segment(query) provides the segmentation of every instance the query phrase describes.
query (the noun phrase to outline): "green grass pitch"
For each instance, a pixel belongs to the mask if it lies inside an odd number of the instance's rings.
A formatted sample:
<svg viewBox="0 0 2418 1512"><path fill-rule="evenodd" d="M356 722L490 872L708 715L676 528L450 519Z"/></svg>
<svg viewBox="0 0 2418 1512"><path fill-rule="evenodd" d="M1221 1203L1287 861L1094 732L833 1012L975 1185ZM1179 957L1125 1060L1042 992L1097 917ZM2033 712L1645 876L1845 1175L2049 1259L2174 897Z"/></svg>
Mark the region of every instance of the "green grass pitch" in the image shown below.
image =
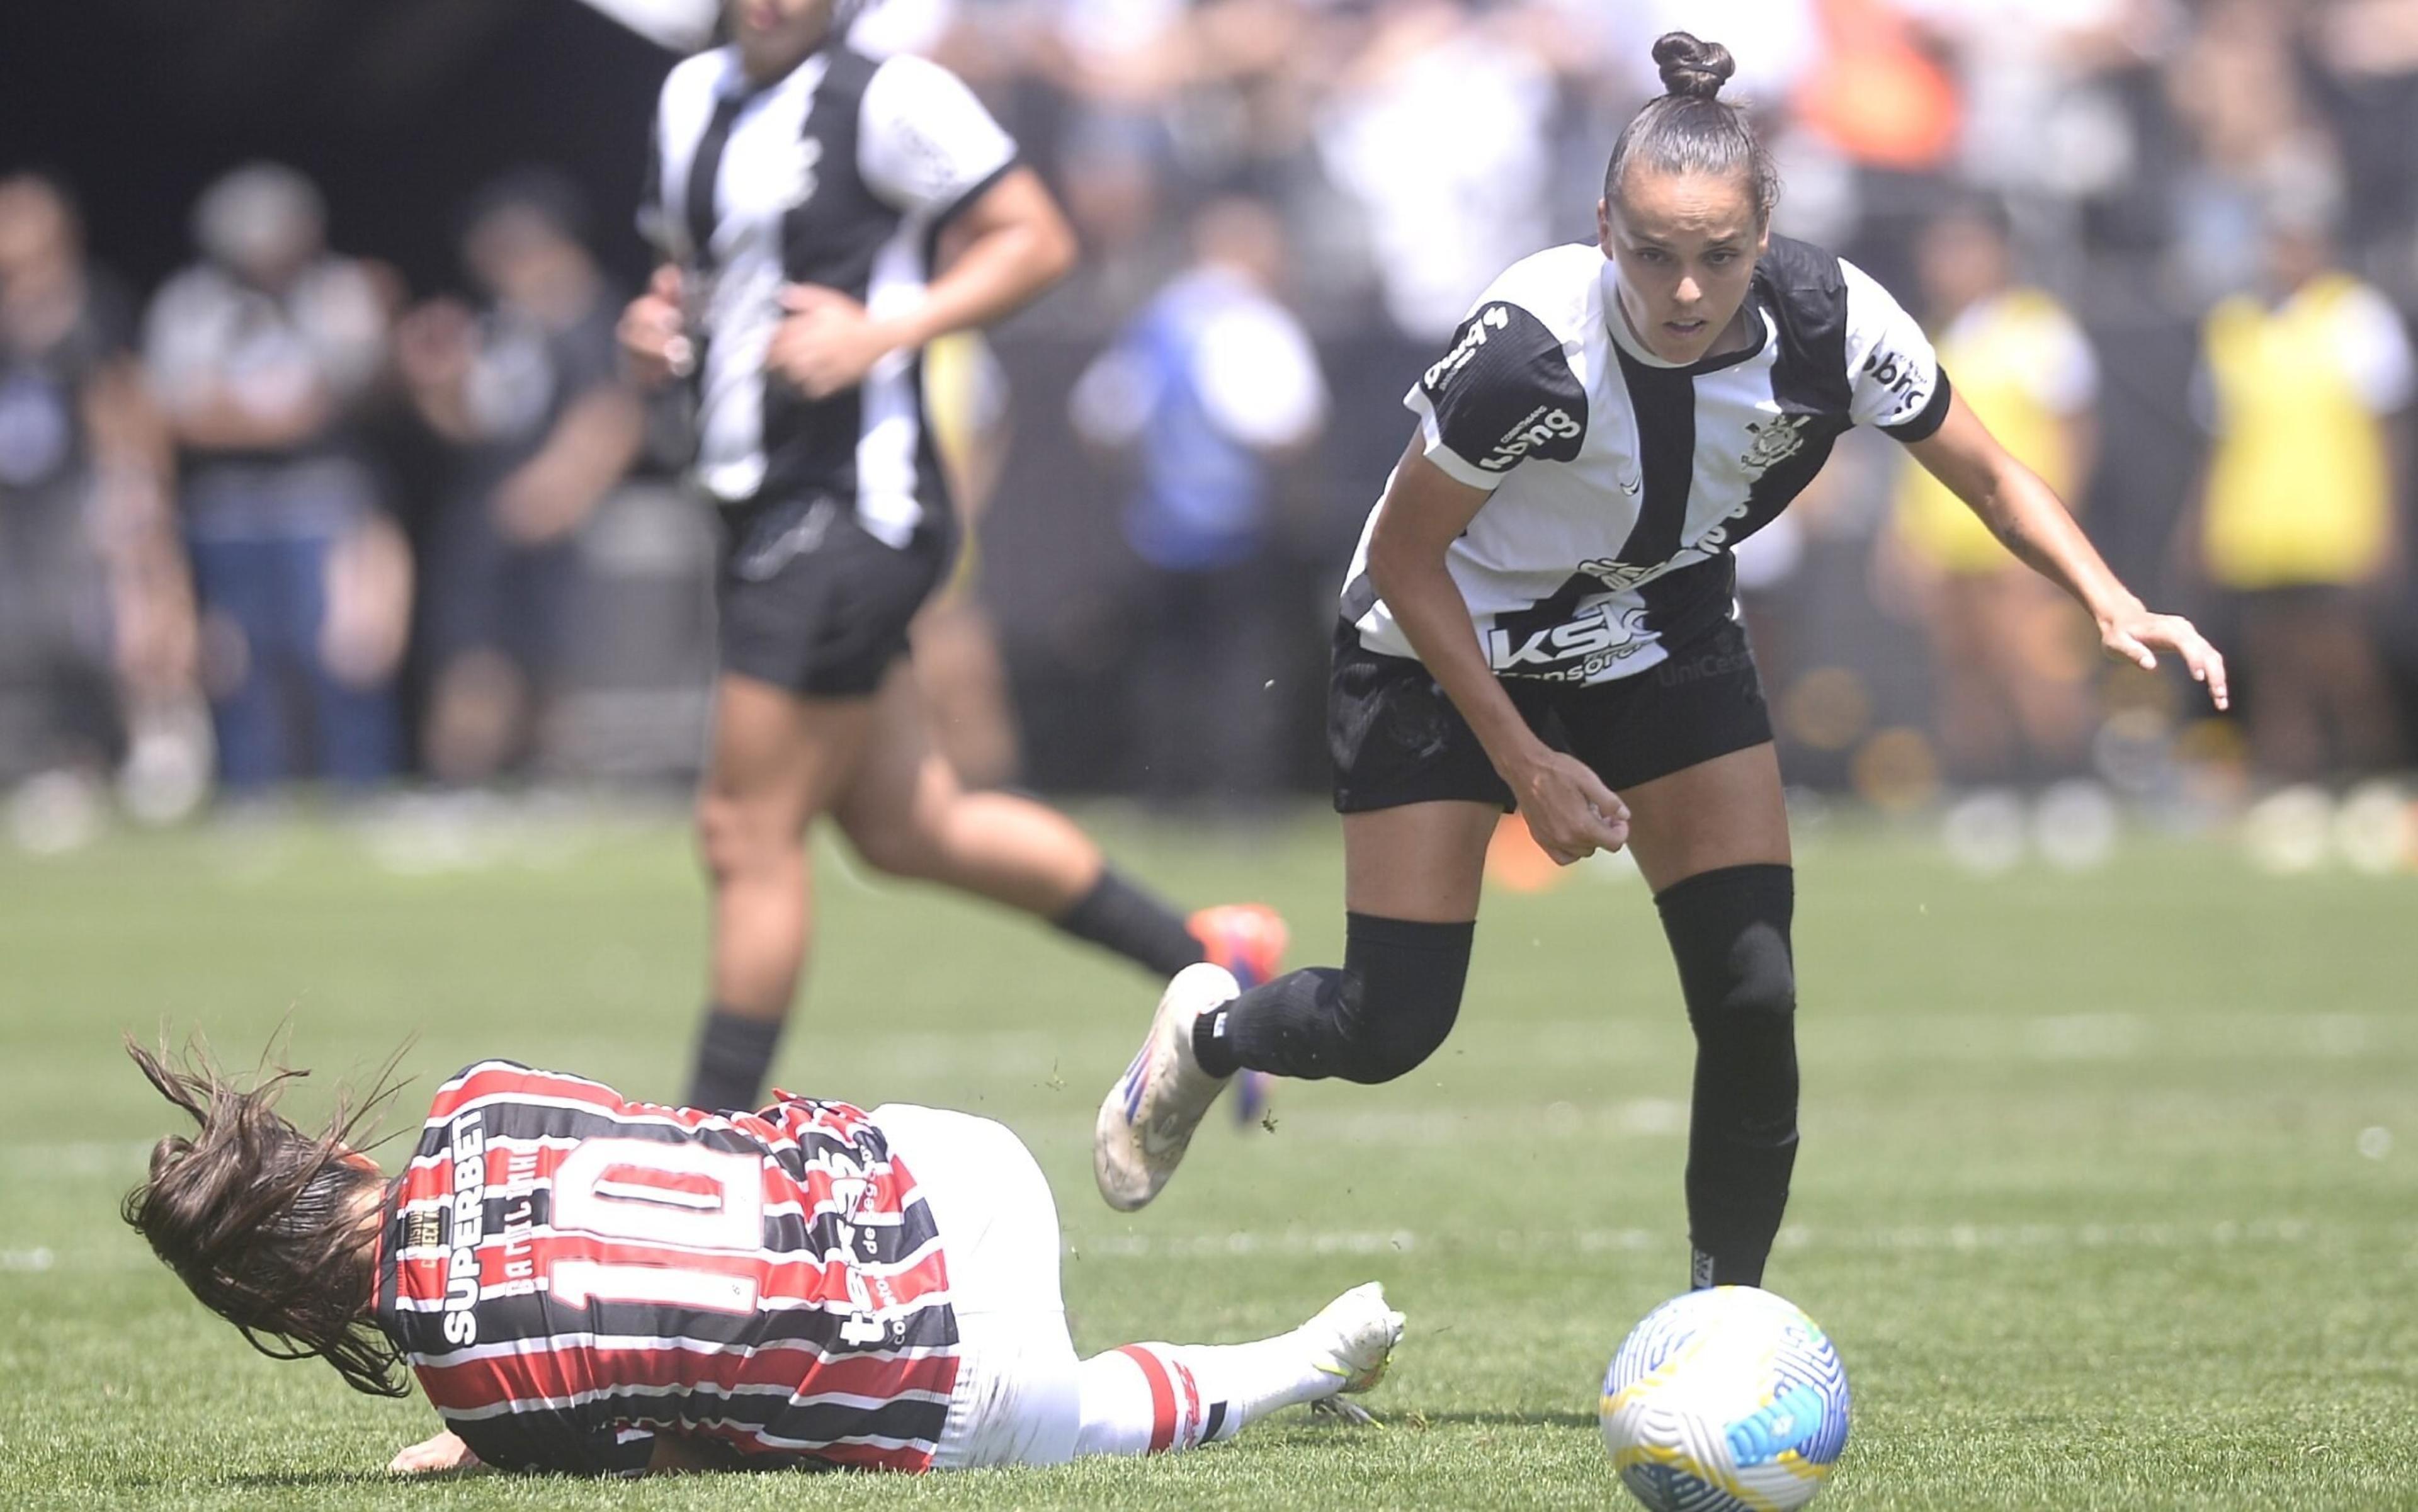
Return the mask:
<svg viewBox="0 0 2418 1512"><path fill-rule="evenodd" d="M528 823L465 856L358 826L267 823L122 839L51 863L0 859L0 1507L1601 1507L1624 1504L1595 1429L1596 1381L1623 1332L1684 1280L1680 1173L1690 1046L1668 959L1643 885L1596 873L1543 896L1491 895L1461 1028L1433 1062L1391 1087L1282 1086L1269 1128L1210 1127L1164 1199L1130 1219L1098 1203L1087 1172L1093 1108L1132 1048L1154 992L1137 974L999 911L823 870L820 960L779 1066L784 1085L865 1103L918 1099L1000 1116L1032 1145L1060 1194L1070 1314L1086 1352L1137 1337L1224 1341L1288 1327L1348 1284L1381 1278L1413 1323L1368 1429L1292 1413L1193 1457L916 1480L817 1477L604 1486L495 1477L390 1485L377 1473L391 1450L433 1428L424 1405L355 1397L325 1367L267 1362L196 1307L114 1214L168 1115L117 1052L120 1031L200 1027L237 1060L290 1021L293 1057L322 1071L292 1107L323 1110L328 1075L362 1072L406 1036L418 1096L464 1061L494 1053L578 1070L656 1098L677 1092L701 977L702 908L683 833L671 819ZM2262 878L2217 844L2140 840L2104 872L1965 878L1915 840L1820 828L1804 837L1798 918L1805 1144L1771 1284L1821 1320L1848 1362L1858 1415L1825 1508L2392 1507L2418 1500L2418 880ZM1339 864L1331 818L1220 838L1101 817L1128 867L1187 900L1264 896L1296 920L1298 959L1332 958L1339 943Z"/></svg>

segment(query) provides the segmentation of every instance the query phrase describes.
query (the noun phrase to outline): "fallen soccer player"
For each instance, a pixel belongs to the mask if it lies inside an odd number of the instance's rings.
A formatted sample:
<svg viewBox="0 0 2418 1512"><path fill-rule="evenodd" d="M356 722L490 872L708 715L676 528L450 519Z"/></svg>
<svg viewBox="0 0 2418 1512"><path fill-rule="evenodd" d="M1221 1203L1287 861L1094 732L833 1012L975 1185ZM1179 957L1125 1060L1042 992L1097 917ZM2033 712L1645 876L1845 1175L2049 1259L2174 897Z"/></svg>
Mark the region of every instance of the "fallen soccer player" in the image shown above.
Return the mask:
<svg viewBox="0 0 2418 1512"><path fill-rule="evenodd" d="M394 1458L400 1474L471 1468L624 1475L679 1470L849 1467L918 1472L1179 1450L1226 1439L1268 1412L1373 1387L1404 1325L1374 1283L1353 1289L1292 1333L1239 1346L1134 1344L1079 1361L1065 1325L1054 1199L1032 1155L1003 1125L960 1113L895 1104L871 1110L785 1094L758 1113L729 1115L629 1102L601 1083L495 1060L469 1066L438 1089L410 1159L392 1180L351 1145L389 1087L314 1136L273 1110L289 1071L238 1085L197 1053L177 1062L128 1044L151 1083L199 1125L161 1141L123 1214L199 1299L275 1358L323 1357L357 1390L402 1397L415 1374L446 1430Z"/></svg>

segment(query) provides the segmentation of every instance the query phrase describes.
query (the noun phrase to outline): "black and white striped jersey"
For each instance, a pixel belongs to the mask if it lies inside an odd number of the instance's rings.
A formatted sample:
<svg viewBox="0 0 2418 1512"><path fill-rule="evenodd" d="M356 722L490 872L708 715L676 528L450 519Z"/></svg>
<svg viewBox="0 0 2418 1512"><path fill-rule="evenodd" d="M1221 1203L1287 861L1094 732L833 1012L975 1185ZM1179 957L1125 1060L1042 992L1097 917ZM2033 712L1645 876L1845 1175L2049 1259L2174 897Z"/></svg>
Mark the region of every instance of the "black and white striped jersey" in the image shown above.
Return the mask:
<svg viewBox="0 0 2418 1512"><path fill-rule="evenodd" d="M1813 246L1774 237L1754 273L1747 306L1752 340L1746 348L1679 367L1651 356L1617 307L1614 266L1593 244L1559 246L1515 263L1477 300L1446 351L1404 398L1423 428L1425 456L1457 481L1492 493L1446 557L1497 676L1596 683L1637 674L1735 612L1732 546L1771 521L1814 478L1844 430L1866 423L1905 441L1927 437L1945 420L1951 389L1921 328L1879 284L1847 262ZM1416 655L1366 574L1372 510L1343 592L1342 610L1368 650L1408 658Z"/></svg>
<svg viewBox="0 0 2418 1512"><path fill-rule="evenodd" d="M652 139L653 184L642 214L649 233L683 270L698 357L697 479L720 502L813 492L850 501L868 532L897 547L946 502L922 413L919 354L889 353L857 388L817 403L763 372L785 283L816 284L842 292L879 314L921 293L941 227L1015 164L1016 145L960 81L934 63L904 54L879 63L843 48L823 49L776 83L758 87L745 80L734 47L685 59L665 81Z"/></svg>

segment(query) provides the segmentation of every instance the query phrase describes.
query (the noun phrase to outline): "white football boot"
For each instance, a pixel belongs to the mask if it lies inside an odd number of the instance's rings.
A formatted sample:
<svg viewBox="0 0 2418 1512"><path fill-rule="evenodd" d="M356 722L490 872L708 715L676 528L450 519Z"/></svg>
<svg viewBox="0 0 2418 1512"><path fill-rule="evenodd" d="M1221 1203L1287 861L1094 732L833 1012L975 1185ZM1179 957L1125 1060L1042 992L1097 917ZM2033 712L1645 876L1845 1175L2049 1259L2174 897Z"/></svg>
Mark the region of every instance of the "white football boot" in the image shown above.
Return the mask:
<svg viewBox="0 0 2418 1512"><path fill-rule="evenodd" d="M1294 1333L1312 1352L1312 1364L1320 1372L1337 1378L1337 1394L1360 1394L1374 1388L1382 1380L1405 1326L1405 1315L1388 1306L1380 1283L1370 1282L1344 1292Z"/></svg>
<svg viewBox="0 0 2418 1512"><path fill-rule="evenodd" d="M1228 1078L1213 1077L1200 1066L1192 1048L1194 1020L1235 998L1240 989L1234 976L1224 968L1204 962L1186 967L1168 984L1140 1050L1102 1103L1095 1125L1094 1160L1096 1183L1105 1200L1117 1211L1136 1211L1152 1201L1173 1174L1199 1123L1226 1086Z"/></svg>

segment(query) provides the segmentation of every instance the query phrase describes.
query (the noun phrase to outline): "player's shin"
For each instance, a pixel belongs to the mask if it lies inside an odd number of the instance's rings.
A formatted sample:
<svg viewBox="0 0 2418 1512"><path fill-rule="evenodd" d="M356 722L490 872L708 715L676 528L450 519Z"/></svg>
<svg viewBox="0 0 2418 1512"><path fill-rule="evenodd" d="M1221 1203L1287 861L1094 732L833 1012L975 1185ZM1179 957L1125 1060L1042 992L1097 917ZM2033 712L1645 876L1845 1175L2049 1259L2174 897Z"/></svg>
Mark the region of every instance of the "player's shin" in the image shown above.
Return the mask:
<svg viewBox="0 0 2418 1512"><path fill-rule="evenodd" d="M1794 874L1786 865L1762 864L1725 868L1682 880L1657 896L1698 1045L1686 1184L1694 1260L1691 1285L1758 1285L1784 1209L1798 1144L1798 1077L1795 1046L1795 986L1790 939Z"/></svg>
<svg viewBox="0 0 2418 1512"><path fill-rule="evenodd" d="M1403 1316L1387 1306L1381 1288L1372 1283L1347 1291L1304 1325L1279 1336L1242 1345L1214 1346L1153 1343L1129 1345L1082 1362L1079 1368L1081 1422L1076 1454L1141 1455L1185 1449L1230 1438L1248 1423L1283 1408L1371 1388L1378 1382L1404 1325Z"/></svg>

